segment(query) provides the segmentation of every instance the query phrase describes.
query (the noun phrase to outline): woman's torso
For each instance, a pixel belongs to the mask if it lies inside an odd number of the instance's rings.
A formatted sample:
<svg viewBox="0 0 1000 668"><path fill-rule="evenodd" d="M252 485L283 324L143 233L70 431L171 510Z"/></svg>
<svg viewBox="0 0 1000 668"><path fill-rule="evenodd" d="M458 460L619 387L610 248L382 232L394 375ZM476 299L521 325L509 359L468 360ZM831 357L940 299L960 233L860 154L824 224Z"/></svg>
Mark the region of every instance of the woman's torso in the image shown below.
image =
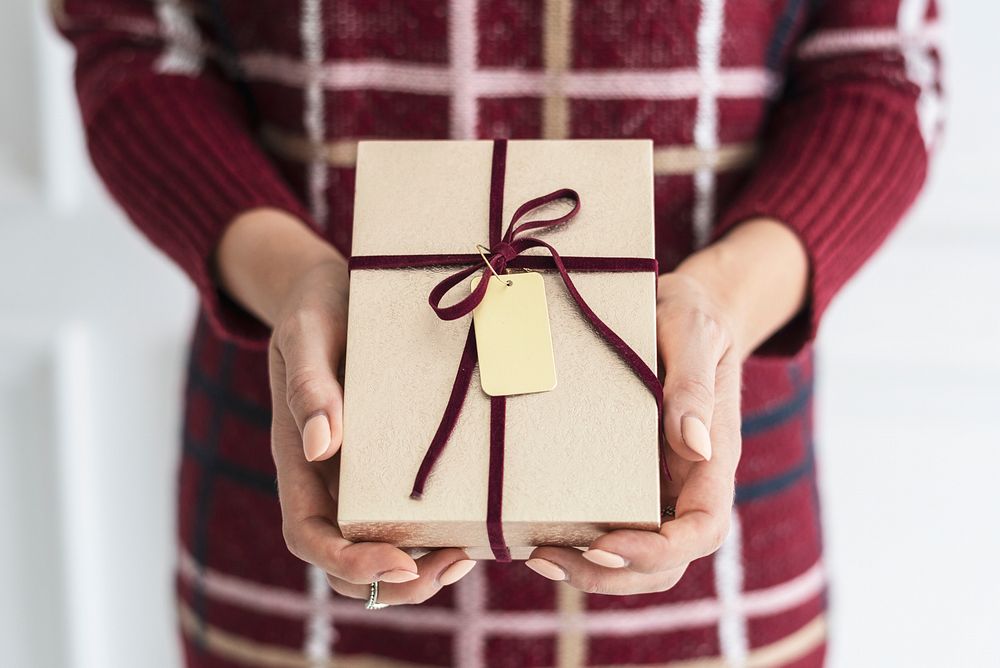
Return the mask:
<svg viewBox="0 0 1000 668"><path fill-rule="evenodd" d="M237 56L244 92L262 144L333 243L349 253L356 140L363 138L650 138L654 141L657 254L662 270L669 270L698 245L748 172L770 103L811 3L769 0L580 1L468 0L245 2L224 0L205 16L212 39ZM694 562L680 584L670 592L630 597L588 596L541 579L521 565L485 564L420 608L364 612L361 603L332 596L283 546L268 440L269 404L265 355L224 344L200 321L191 360L180 484L181 606L190 663L201 668L224 656L234 663L248 646L277 649L306 665L309 651L356 657L342 665L380 665L391 658L406 665L624 665L763 652L815 666L822 655L825 594L811 436L812 365L808 351L795 360L751 361L744 372L744 454L738 476L736 531L719 554Z"/></svg>

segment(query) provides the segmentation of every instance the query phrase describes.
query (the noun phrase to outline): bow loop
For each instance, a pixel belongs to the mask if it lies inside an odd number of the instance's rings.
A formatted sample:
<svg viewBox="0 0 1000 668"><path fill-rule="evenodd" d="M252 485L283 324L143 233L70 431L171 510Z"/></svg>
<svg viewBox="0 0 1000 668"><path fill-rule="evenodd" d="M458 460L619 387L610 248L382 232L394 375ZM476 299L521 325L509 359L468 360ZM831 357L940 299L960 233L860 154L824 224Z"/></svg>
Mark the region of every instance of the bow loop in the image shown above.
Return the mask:
<svg viewBox="0 0 1000 668"><path fill-rule="evenodd" d="M427 301L441 320L454 320L469 314L480 304L485 296L489 279L495 274L500 275L523 251L533 247L544 247L554 255L558 255L551 246L533 237L517 237L527 230L548 228L571 221L578 213L581 207L579 194L572 189L564 188L524 202L515 212L502 239L489 249L490 255L482 270L482 279L477 286L468 296L449 306L442 306L441 302L449 292L467 278L472 276L478 269L475 265L461 270L445 278L432 289ZM517 225L519 220L533 211L561 199L570 199L573 203L572 209L560 216L552 219L533 220Z"/></svg>
<svg viewBox="0 0 1000 668"><path fill-rule="evenodd" d="M563 188L525 202L515 211L503 240L510 242L514 240L519 233L530 230L556 226L571 220L579 213L581 203L579 195L575 190L568 188ZM556 218L535 220L528 221L518 226L518 221L525 216L535 210L561 199L569 199L573 204L572 208L564 214Z"/></svg>

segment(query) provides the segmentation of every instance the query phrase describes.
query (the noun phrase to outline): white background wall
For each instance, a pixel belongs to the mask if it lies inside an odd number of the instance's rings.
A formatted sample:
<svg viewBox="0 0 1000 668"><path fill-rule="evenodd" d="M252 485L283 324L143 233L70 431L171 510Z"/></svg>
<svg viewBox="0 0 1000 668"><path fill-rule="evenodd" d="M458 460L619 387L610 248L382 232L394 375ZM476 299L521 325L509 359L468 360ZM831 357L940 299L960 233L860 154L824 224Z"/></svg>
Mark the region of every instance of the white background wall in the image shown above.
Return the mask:
<svg viewBox="0 0 1000 668"><path fill-rule="evenodd" d="M6 666L108 668L177 666L172 607L173 500L184 345L195 300L183 277L125 223L88 171L79 136L69 80L69 54L26 0L4 3L0 25L0 333L0 547L0 641ZM996 492L1000 463L1000 174L1000 81L993 70L1000 59L1000 4L951 2L946 17L950 122L930 187L904 227L841 297L824 324L819 374L818 435L832 590L832 666L1000 666L996 630L1000 621L1000 538Z"/></svg>

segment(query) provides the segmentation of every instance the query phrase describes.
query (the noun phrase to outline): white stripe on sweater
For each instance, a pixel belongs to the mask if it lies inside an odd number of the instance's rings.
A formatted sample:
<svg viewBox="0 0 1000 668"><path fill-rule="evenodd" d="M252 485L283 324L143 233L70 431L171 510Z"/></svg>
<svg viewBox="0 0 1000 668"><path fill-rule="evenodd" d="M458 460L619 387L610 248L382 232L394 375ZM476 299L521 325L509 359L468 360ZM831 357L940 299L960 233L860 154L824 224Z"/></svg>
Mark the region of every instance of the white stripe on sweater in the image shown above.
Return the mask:
<svg viewBox="0 0 1000 668"><path fill-rule="evenodd" d="M731 524L728 536L714 557L715 586L720 608L718 630L721 652L730 668L742 668L746 665L749 654L749 646L746 615L743 606L742 594L744 573L743 568L741 523L737 509L733 508L731 515Z"/></svg>
<svg viewBox="0 0 1000 668"><path fill-rule="evenodd" d="M332 655L333 640L334 631L332 621L332 615L328 605L331 598L331 589L327 581L325 573L321 569L308 564L307 569L310 609L306 621L303 651L313 666L326 666Z"/></svg>
<svg viewBox="0 0 1000 668"><path fill-rule="evenodd" d="M718 98L722 90L720 72L720 56L724 19L724 0L701 0L700 17L697 32L698 71L700 85L694 129L695 146L701 151L708 153L716 152L719 144L718 131ZM695 197L693 216L693 235L695 248L700 248L708 242L715 213L714 208L716 177L714 170L708 165L697 170L694 175Z"/></svg>
<svg viewBox="0 0 1000 668"><path fill-rule="evenodd" d="M447 72L447 88L451 91L450 132L452 139L475 139L477 132L478 104L472 82L477 63L478 39L478 31L476 19L476 3L465 0L451 0L449 8L449 36L450 68ZM390 76L394 73L391 65L387 64L381 74ZM398 81L403 86L408 85L403 81Z"/></svg>
<svg viewBox="0 0 1000 668"><path fill-rule="evenodd" d="M322 0L303 0L301 9L300 32L303 48L304 70L303 74L304 98L303 124L313 152L308 168L308 191L311 214L320 228L325 228L328 212L326 193L328 182L328 166L323 154L326 127L325 108L325 88L323 83L324 39L322 20Z"/></svg>
<svg viewBox="0 0 1000 668"><path fill-rule="evenodd" d="M320 229L325 227L328 213L326 194L328 182L328 166L323 149L326 129L324 88L322 82L322 66L324 61L323 0L302 0L300 12L300 35L305 66L303 122L311 152L307 174L310 212ZM330 608L331 590L321 569L308 564L307 570L309 610L304 631L304 651L312 666L327 666L332 653L333 626Z"/></svg>
<svg viewBox="0 0 1000 668"><path fill-rule="evenodd" d="M941 32L939 23L933 22L905 33L896 28L859 28L820 30L803 39L796 51L796 57L807 60L857 53L885 50L895 50L914 47L925 48L936 46L940 42Z"/></svg>
<svg viewBox="0 0 1000 668"><path fill-rule="evenodd" d="M480 668L483 664L485 645L484 625L477 622L482 618L487 605L487 585L485 571L487 565L483 564L476 567L455 585L455 600L458 623L454 628L453 648L455 665L471 668Z"/></svg>
<svg viewBox="0 0 1000 668"><path fill-rule="evenodd" d="M928 50L929 45L919 39L926 32L926 17L929 7L929 0L901 0L897 19L899 33L901 37L901 48L905 61L907 77L921 89L916 108L922 136L926 146L931 147L934 143L942 113L942 106L940 98L934 88L936 73L936 65Z"/></svg>
<svg viewBox="0 0 1000 668"><path fill-rule="evenodd" d="M157 0L155 10L159 26L159 33L165 44L164 50L154 63L154 70L159 73L192 76L197 76L201 73L204 62L204 48L199 30L189 10L181 4L179 0Z"/></svg>
<svg viewBox="0 0 1000 668"><path fill-rule="evenodd" d="M584 99L651 99L656 100L687 99L697 97L702 88L702 76L698 68L667 68L660 70L576 70L564 72L560 79L564 94L569 97ZM452 93L457 83L454 68L406 62L373 59L353 61L328 61L323 66L323 85L329 90L372 90L447 95ZM466 126L476 110L467 104L468 97L544 96L552 84L546 72L501 68L486 68L467 71L453 111L463 110ZM779 88L781 79L776 75L760 67L734 67L717 69L718 96L730 98L748 98L773 96ZM269 52L255 52L244 55L239 62L250 79L275 82L297 87L305 84L308 68L296 59ZM456 49L462 43L456 40Z"/></svg>

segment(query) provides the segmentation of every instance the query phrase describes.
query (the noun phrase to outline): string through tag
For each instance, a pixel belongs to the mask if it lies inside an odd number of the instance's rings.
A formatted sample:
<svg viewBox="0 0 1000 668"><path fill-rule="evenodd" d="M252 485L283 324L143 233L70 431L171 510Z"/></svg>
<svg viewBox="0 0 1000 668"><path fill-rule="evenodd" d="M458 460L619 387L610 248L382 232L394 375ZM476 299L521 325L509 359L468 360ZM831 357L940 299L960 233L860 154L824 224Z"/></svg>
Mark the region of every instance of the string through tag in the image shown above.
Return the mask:
<svg viewBox="0 0 1000 668"><path fill-rule="evenodd" d="M508 288L512 285L512 281L508 279L504 280L497 272L490 262L488 260L485 254L486 252L490 252L490 250L481 244L476 244L476 248L488 268L495 278Z"/></svg>

